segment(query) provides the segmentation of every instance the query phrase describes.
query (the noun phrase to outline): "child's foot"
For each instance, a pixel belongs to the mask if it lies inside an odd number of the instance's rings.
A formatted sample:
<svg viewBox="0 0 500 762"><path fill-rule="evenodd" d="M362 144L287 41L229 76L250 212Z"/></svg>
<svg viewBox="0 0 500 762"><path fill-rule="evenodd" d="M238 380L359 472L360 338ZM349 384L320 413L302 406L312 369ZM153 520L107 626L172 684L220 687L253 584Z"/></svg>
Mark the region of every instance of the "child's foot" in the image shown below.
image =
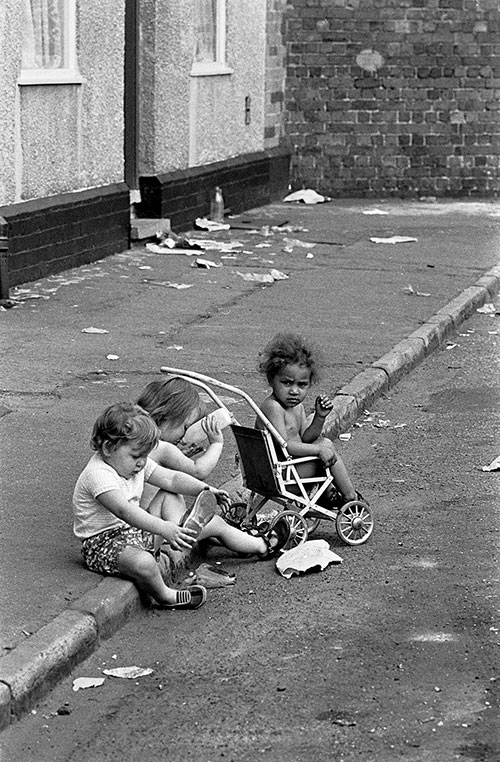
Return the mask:
<svg viewBox="0 0 500 762"><path fill-rule="evenodd" d="M285 518L281 519L278 519L272 528L265 534L261 536L266 545L265 551L259 555L259 560L266 560L274 558L284 547L288 541L290 536L290 527Z"/></svg>
<svg viewBox="0 0 500 762"><path fill-rule="evenodd" d="M199 494L191 508L186 513L181 523L182 527L194 532L194 539L197 539L202 530L217 512L217 503L213 494L209 490L204 490Z"/></svg>
<svg viewBox="0 0 500 762"><path fill-rule="evenodd" d="M165 609L196 609L202 606L206 602L207 594L205 587L198 585L192 585L189 590L177 590L175 596L175 601L171 603L158 603L156 608Z"/></svg>

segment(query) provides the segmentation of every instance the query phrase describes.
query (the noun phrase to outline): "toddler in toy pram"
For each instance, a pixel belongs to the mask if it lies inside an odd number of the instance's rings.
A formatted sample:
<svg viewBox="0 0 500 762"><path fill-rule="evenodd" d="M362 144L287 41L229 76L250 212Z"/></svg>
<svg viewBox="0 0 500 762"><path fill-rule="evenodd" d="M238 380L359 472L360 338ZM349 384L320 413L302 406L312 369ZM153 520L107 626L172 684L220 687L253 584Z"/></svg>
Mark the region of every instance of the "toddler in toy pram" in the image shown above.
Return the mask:
<svg viewBox="0 0 500 762"><path fill-rule="evenodd" d="M329 469L333 477L334 484L343 501L357 500L358 496L342 460L336 451L331 440L321 435L325 420L333 406L332 400L326 395L316 396L313 418L308 418L303 404L310 389L319 379L319 355L316 349L306 343L302 337L292 333L278 333L266 346L260 356L259 370L266 378L271 388L271 393L263 402L260 407L264 414L286 441L288 451L292 457L317 456L325 468ZM304 464L298 467L302 477L312 476L311 469L315 468L314 464ZM257 417L256 428L263 428L264 424Z"/></svg>

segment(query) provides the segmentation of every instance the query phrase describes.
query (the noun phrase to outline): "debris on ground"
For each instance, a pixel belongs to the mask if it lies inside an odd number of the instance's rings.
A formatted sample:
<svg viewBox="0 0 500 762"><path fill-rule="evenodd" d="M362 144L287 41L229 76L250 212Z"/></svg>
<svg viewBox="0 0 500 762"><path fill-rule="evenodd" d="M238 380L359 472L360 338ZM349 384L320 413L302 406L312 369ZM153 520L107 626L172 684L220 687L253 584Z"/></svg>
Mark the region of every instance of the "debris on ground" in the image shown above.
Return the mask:
<svg viewBox="0 0 500 762"><path fill-rule="evenodd" d="M426 293L415 290L411 284L407 284L409 285L405 287L404 286L403 291L408 294L417 296L422 297L430 297L431 295L430 293Z"/></svg>
<svg viewBox="0 0 500 762"><path fill-rule="evenodd" d="M149 675L153 673L153 668L143 668L135 666L131 666L129 667L122 667L107 669L103 669L103 674L113 677L128 679L134 679Z"/></svg>
<svg viewBox="0 0 500 762"><path fill-rule="evenodd" d="M288 220L278 221L270 219L266 217L246 217L240 218L232 218L230 221L230 229L253 231L262 231L266 229L275 230L283 230L288 223Z"/></svg>
<svg viewBox="0 0 500 762"><path fill-rule="evenodd" d="M500 313L500 309L497 308L494 303L485 303L484 305L476 310L477 313L484 314L492 316Z"/></svg>
<svg viewBox="0 0 500 762"><path fill-rule="evenodd" d="M285 245L283 250L288 253L292 252L294 248L299 248L312 249L317 244L310 242L305 242L298 239L291 239L284 237L283 242Z"/></svg>
<svg viewBox="0 0 500 762"><path fill-rule="evenodd" d="M217 268L222 267L222 263L217 263L213 261L202 258L197 257L195 261L191 265L191 267L196 267L200 268L205 269Z"/></svg>
<svg viewBox="0 0 500 762"><path fill-rule="evenodd" d="M482 465L481 470L485 472L489 472L493 471L500 470L500 456L499 456L493 460L489 465L483 466Z"/></svg>
<svg viewBox="0 0 500 762"><path fill-rule="evenodd" d="M73 691L77 691L83 689L94 687L100 687L104 683L105 679L104 677L81 677L73 680Z"/></svg>
<svg viewBox="0 0 500 762"><path fill-rule="evenodd" d="M250 281L266 283L273 283L274 281L287 279L290 277L283 272L273 269L268 273L244 273L237 271L237 274L245 280Z"/></svg>
<svg viewBox="0 0 500 762"><path fill-rule="evenodd" d="M180 236L171 231L158 234L158 243L147 243L145 248L150 252L159 254L172 253L183 253L199 250L203 249L199 244L191 241L186 236Z"/></svg>
<svg viewBox="0 0 500 762"><path fill-rule="evenodd" d="M371 237L370 240L371 242L376 243L395 244L402 243L417 242L418 238L407 236L394 235L389 237Z"/></svg>
<svg viewBox="0 0 500 762"><path fill-rule="evenodd" d="M236 582L236 575L226 570L222 567L217 565L207 563L203 563L194 570L190 572L184 583L188 586L198 584L210 589L221 588L234 585Z"/></svg>
<svg viewBox="0 0 500 762"><path fill-rule="evenodd" d="M13 307L17 306L17 301L13 299L0 299L0 308L4 309L5 310L13 308Z"/></svg>
<svg viewBox="0 0 500 762"><path fill-rule="evenodd" d="M227 241L223 241L211 239L197 238L189 238L190 243L196 244L201 248L205 250L215 250L230 253L242 248L243 244L239 241L235 240Z"/></svg>
<svg viewBox="0 0 500 762"><path fill-rule="evenodd" d="M230 229L231 225L227 223L210 220L206 218L196 218L194 225L195 228L205 230L212 232L221 231Z"/></svg>
<svg viewBox="0 0 500 762"><path fill-rule="evenodd" d="M314 204L326 202L333 200L330 197L324 196L311 189L303 189L291 193L284 198L282 202L301 202L305 204Z"/></svg>
<svg viewBox="0 0 500 762"><path fill-rule="evenodd" d="M366 215L387 215L390 213L389 212L385 210L376 209L372 209L370 210L363 210L362 213Z"/></svg>
<svg viewBox="0 0 500 762"><path fill-rule="evenodd" d="M105 329L91 326L90 327L82 329L81 333L94 334L106 334L109 332Z"/></svg>
<svg viewBox="0 0 500 762"><path fill-rule="evenodd" d="M332 551L327 541L322 539L317 540L309 540L296 547L286 551L280 556L276 562L276 566L281 575L288 579L295 575L312 571L324 570L331 563L342 563L342 558Z"/></svg>
<svg viewBox="0 0 500 762"><path fill-rule="evenodd" d="M166 281L158 281L150 279L144 279L143 282L150 285L154 285L177 289L178 290L182 290L190 288L194 285L192 284L188 284Z"/></svg>

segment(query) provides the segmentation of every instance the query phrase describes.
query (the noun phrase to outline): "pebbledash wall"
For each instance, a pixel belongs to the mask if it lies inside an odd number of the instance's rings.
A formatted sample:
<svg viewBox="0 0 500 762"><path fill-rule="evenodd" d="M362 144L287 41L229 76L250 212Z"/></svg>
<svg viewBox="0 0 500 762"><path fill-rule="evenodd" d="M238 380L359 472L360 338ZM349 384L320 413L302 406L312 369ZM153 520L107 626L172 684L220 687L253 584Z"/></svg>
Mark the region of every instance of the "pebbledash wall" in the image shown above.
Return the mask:
<svg viewBox="0 0 500 762"><path fill-rule="evenodd" d="M104 257L128 247L130 223L129 189L123 181L123 35L125 0L90 0L78 4L77 19L78 70L66 82L54 84L21 83L21 54L23 38L23 4L17 0L0 0L0 103L0 297L7 298L11 286Z"/></svg>
<svg viewBox="0 0 500 762"><path fill-rule="evenodd" d="M233 0L226 2L226 44L224 65L210 73L196 72L193 63L196 23L196 4L189 0L145 0L141 5L140 89L139 128L140 137L139 182L141 201L135 208L140 217L168 217L174 229L185 229L198 217L209 213L211 196L216 185L222 186L226 206L234 213L278 199L287 191L289 176L289 151L283 148L283 98L285 67L285 49L281 36L281 28L284 0Z"/></svg>
<svg viewBox="0 0 500 762"><path fill-rule="evenodd" d="M497 0L289 0L284 17L283 35L287 43L287 69L286 90L287 134L293 151L291 180L293 188L307 186L332 196L495 196L500 189L500 5Z"/></svg>

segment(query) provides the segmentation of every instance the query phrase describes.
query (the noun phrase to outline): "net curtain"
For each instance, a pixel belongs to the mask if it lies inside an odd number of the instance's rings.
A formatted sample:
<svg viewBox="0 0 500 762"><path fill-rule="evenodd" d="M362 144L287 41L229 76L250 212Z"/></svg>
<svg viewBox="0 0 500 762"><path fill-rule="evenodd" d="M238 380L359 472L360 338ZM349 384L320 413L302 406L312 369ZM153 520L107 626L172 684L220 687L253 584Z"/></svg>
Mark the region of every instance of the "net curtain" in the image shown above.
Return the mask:
<svg viewBox="0 0 500 762"><path fill-rule="evenodd" d="M60 5L59 0L23 0L24 24L24 30L22 60L22 69L37 69L42 68L46 69L59 68L63 65L63 52L61 22Z"/></svg>

